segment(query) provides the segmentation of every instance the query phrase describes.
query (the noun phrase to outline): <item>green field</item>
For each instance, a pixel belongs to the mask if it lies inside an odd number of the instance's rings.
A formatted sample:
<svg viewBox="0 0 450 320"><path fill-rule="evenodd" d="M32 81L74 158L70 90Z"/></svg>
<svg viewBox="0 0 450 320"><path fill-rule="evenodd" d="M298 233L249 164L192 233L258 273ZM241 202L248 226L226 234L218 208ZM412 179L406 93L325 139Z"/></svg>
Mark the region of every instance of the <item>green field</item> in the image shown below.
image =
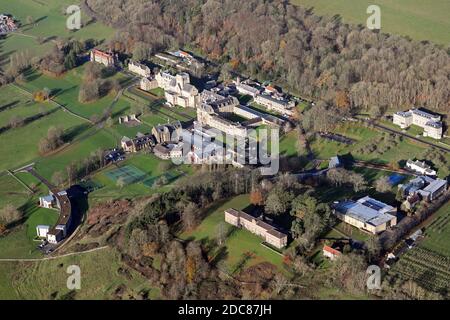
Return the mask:
<svg viewBox="0 0 450 320"><path fill-rule="evenodd" d="M59 152L37 160L35 166L37 171L46 178L50 179L55 171L61 171L64 173L67 166L73 162L81 161L88 157L93 152L99 149L108 149L117 146L118 142L112 135L104 130L91 128L82 134L84 135L69 147Z"/></svg>
<svg viewBox="0 0 450 320"><path fill-rule="evenodd" d="M381 139L383 132L365 127L359 124L349 123L345 123L337 127L334 132L356 141L352 144L348 145L320 137L316 138L311 145L312 150L317 158L322 159L328 159L336 154L341 155L350 153L358 160L369 161L384 164L416 157L423 153L426 148L424 144L405 138L395 147L385 152L380 155L375 153L363 154L356 150L372 142L376 143L377 139Z"/></svg>
<svg viewBox="0 0 450 320"><path fill-rule="evenodd" d="M80 66L68 72L60 77L53 77L41 74L37 71L26 72L26 81L20 84L31 93L48 87L52 92L55 101L63 105L73 112L83 117L89 118L94 115L101 115L107 107L113 106L112 113L117 116L122 112L130 105L123 100L113 105L114 95L110 94L103 97L93 102L87 103L82 103L78 101L79 89L82 79L84 70L84 66ZM125 83L129 78L121 73L117 73L109 79L116 79L121 83Z"/></svg>
<svg viewBox="0 0 450 320"><path fill-rule="evenodd" d="M238 229L230 225L226 224L229 234L225 243L225 251L224 265L230 272L234 272L237 266L242 262L245 255L249 253L253 256L245 263L244 267L248 267L263 262L269 262L276 266L282 271L282 264L283 257L271 250L261 245L262 239L246 230ZM195 239L203 242L208 246L212 247L209 254L213 256L216 254L212 249L217 247L211 243L215 238L217 224L224 223L224 210L230 208L243 209L249 205L249 195L240 195L216 206L210 209L207 216L197 228L190 232L185 232L180 236L184 239Z"/></svg>
<svg viewBox="0 0 450 320"><path fill-rule="evenodd" d="M442 207L434 215L435 219L427 228L426 226L425 239L419 245L424 248L445 256L450 257L450 203L447 203Z"/></svg>
<svg viewBox="0 0 450 320"><path fill-rule="evenodd" d="M36 248L39 242L33 241L37 234L36 233L36 225L47 225L51 226L55 224L58 218L58 212L55 210L47 209L38 207L35 203L36 199L28 201L24 214L26 218L24 225L18 226L5 236L0 237L0 258L22 258L39 257L43 254Z"/></svg>
<svg viewBox="0 0 450 320"><path fill-rule="evenodd" d="M12 85L8 85L0 88L0 96L4 99L9 99L9 101L19 101L12 109L10 109L0 112L0 123L8 122L11 115L17 112L18 115L36 115L41 109L52 113L45 116L27 123L22 127L10 129L0 134L0 148L2 152L0 155L0 170L10 169L30 162L39 156L38 151L38 143L40 139L46 135L49 128L57 125L63 127L71 139L75 138L86 122L69 114L49 103L39 104L31 103L27 103L28 96L24 93Z"/></svg>
<svg viewBox="0 0 450 320"><path fill-rule="evenodd" d="M82 40L93 39L104 41L110 38L114 34L114 30L98 22L89 24L76 31L71 31L66 28L66 22L65 9L67 6L79 3L81 1L63 0L16 0L12 1L6 0L0 0L0 7L4 13L12 14L23 25L13 34L8 35L5 40L0 40L0 50L2 54L0 62L0 66L4 67L8 60L9 55L18 52L27 51L34 56L40 56L49 50L53 45L52 41L58 37L63 38L74 38ZM46 42L39 44L36 37L47 38ZM83 24L88 21L88 17L82 13L81 19ZM27 16L33 17L34 23L30 25L27 22Z"/></svg>
<svg viewBox="0 0 450 320"><path fill-rule="evenodd" d="M93 201L103 201L109 199L114 199L130 197L138 197L155 193L169 190L173 183L188 176L192 173L192 167L185 165L171 167L168 171L164 171L164 168L159 165L164 162L151 154L137 154L133 155L129 155L126 160L119 164L120 167L131 166L144 173L145 177L135 183L131 183L121 188L108 176L111 172L117 170L116 166L109 167L95 174L91 180L96 184L103 187L91 193L89 199ZM163 175L169 174L174 179L169 179L168 184L159 187L155 187L147 185L150 181L156 180Z"/></svg>
<svg viewBox="0 0 450 320"><path fill-rule="evenodd" d="M14 205L15 207L19 207L25 204L30 197L31 197L28 191L16 180L5 172L0 174L0 208L3 208L5 205L10 204Z"/></svg>
<svg viewBox="0 0 450 320"><path fill-rule="evenodd" d="M328 0L291 0L292 3L308 8L312 8L316 14L321 15L333 16L338 14L342 17L344 22L349 23L366 25L366 21L369 16L366 12L368 5L376 5L380 6L381 12L381 32L410 36L414 40L427 40L446 45L450 44L450 21L448 14L450 11L450 2L447 0L434 0L432 1L424 0L336 0L332 1Z"/></svg>
<svg viewBox="0 0 450 320"><path fill-rule="evenodd" d="M66 285L68 275L66 271L68 266L75 265L80 266L81 276L81 289L76 291L74 299L115 299L114 292L120 286L124 286L125 290L124 298L136 297L139 292L145 291L150 299L159 299L159 290L150 287L146 279L135 271L126 267L121 263L119 254L113 249L107 248L98 251L44 261L32 262L0 262L0 299L51 299L52 294L57 299L69 292ZM120 273L120 268L127 270L127 274Z"/></svg>
<svg viewBox="0 0 450 320"><path fill-rule="evenodd" d="M425 238L418 243L418 246L405 253L389 272L389 277L397 277L404 280L413 280L425 288L437 292L448 292L450 286L450 203L445 203L433 216L433 220L429 225L425 227Z"/></svg>
<svg viewBox="0 0 450 320"><path fill-rule="evenodd" d="M279 148L280 155L289 156L295 156L299 155L297 145L298 137L298 133L294 130L281 137Z"/></svg>

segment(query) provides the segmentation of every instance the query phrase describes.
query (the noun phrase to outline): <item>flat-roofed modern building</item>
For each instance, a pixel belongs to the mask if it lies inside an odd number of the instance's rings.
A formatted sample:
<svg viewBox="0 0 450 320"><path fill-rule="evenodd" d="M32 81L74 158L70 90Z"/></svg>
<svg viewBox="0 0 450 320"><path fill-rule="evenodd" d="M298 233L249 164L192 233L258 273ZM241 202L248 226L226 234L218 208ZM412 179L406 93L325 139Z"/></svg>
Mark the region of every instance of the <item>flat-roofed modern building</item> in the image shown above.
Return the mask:
<svg viewBox="0 0 450 320"><path fill-rule="evenodd" d="M364 230L373 234L377 234L384 231L388 228L397 225L397 216L396 218L397 209L382 202L366 196L356 201L343 201L338 203L333 206L333 213L341 220L362 230Z"/></svg>
<svg viewBox="0 0 450 320"><path fill-rule="evenodd" d="M423 200L432 201L438 197L442 194L447 190L447 180L439 179L440 178L434 179L426 175L420 176L413 179L407 183L398 186L399 190L402 190L404 197L408 197L416 195L420 195Z"/></svg>
<svg viewBox="0 0 450 320"><path fill-rule="evenodd" d="M438 197L446 191L447 187L447 181L442 179L438 179L434 180L430 183L424 188L418 191L418 192L421 196L429 201L432 201Z"/></svg>
<svg viewBox="0 0 450 320"><path fill-rule="evenodd" d="M231 208L226 210L225 211L225 221L237 227L244 228L253 233L261 237L268 243L273 246L277 248L284 248L287 244L287 234L279 231L273 226L269 224L242 211Z"/></svg>

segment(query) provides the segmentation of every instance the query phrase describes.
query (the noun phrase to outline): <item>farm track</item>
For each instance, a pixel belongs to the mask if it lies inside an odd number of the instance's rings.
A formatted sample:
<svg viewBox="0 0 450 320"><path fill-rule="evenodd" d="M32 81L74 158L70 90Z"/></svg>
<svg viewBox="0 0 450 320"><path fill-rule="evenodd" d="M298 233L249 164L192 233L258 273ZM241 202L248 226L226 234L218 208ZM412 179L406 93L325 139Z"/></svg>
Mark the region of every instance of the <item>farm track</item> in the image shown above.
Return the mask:
<svg viewBox="0 0 450 320"><path fill-rule="evenodd" d="M51 257L39 258L30 259L24 258L23 259L19 258L15 259L16 258L8 259L10 258L0 259L0 262L35 262L53 260L70 256L74 256L84 254L90 253L108 248L110 247L108 246L104 246L96 248L78 252L74 252Z"/></svg>

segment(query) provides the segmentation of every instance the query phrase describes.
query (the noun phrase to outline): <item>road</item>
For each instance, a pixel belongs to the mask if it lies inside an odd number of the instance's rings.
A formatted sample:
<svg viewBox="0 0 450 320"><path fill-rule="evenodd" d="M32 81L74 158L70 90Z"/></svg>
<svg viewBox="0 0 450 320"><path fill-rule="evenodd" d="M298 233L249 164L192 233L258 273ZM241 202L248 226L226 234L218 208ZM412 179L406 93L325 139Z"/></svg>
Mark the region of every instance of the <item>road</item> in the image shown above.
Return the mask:
<svg viewBox="0 0 450 320"><path fill-rule="evenodd" d="M361 119L361 120L374 126L375 127L385 131L403 136L416 141L419 142L426 144L433 147L437 148L446 152L450 152L450 148L445 147L441 145L436 144L416 137L390 128L383 125L377 123L371 120L367 120Z"/></svg>

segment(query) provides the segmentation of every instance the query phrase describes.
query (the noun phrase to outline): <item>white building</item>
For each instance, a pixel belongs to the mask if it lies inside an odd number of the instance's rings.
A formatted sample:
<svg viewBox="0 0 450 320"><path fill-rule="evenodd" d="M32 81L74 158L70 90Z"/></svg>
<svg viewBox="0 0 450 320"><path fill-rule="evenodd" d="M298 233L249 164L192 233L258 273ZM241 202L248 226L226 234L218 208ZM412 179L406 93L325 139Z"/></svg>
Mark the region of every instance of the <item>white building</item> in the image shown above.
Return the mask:
<svg viewBox="0 0 450 320"><path fill-rule="evenodd" d="M418 126L424 129L423 134L424 136L429 137L436 139L441 139L443 132L441 118L440 116L431 114L421 110L417 109L411 109L411 110L404 112L403 111L394 113L393 118L393 123L399 126L403 129L407 128L412 125Z"/></svg>
<svg viewBox="0 0 450 320"><path fill-rule="evenodd" d="M55 204L56 204L55 199L53 195L48 195L39 198L39 206L45 208L53 208Z"/></svg>
<svg viewBox="0 0 450 320"><path fill-rule="evenodd" d="M133 73L134 73L143 77L150 77L151 75L151 71L149 67L147 65L140 63L132 61L130 61L128 65L128 70Z"/></svg>
<svg viewBox="0 0 450 320"><path fill-rule="evenodd" d="M48 225L37 225L36 227L37 237L42 238L47 238L47 233L49 232L50 228Z"/></svg>
<svg viewBox="0 0 450 320"><path fill-rule="evenodd" d="M322 255L328 258L333 261L334 261L341 256L342 253L338 250L326 245L324 245L322 253L324 254Z"/></svg>
<svg viewBox="0 0 450 320"><path fill-rule="evenodd" d="M413 161L409 159L406 163L406 167L411 170L420 174L425 175L432 176L436 176L436 171L431 169L430 165L429 167L425 162L417 161L419 160Z"/></svg>

